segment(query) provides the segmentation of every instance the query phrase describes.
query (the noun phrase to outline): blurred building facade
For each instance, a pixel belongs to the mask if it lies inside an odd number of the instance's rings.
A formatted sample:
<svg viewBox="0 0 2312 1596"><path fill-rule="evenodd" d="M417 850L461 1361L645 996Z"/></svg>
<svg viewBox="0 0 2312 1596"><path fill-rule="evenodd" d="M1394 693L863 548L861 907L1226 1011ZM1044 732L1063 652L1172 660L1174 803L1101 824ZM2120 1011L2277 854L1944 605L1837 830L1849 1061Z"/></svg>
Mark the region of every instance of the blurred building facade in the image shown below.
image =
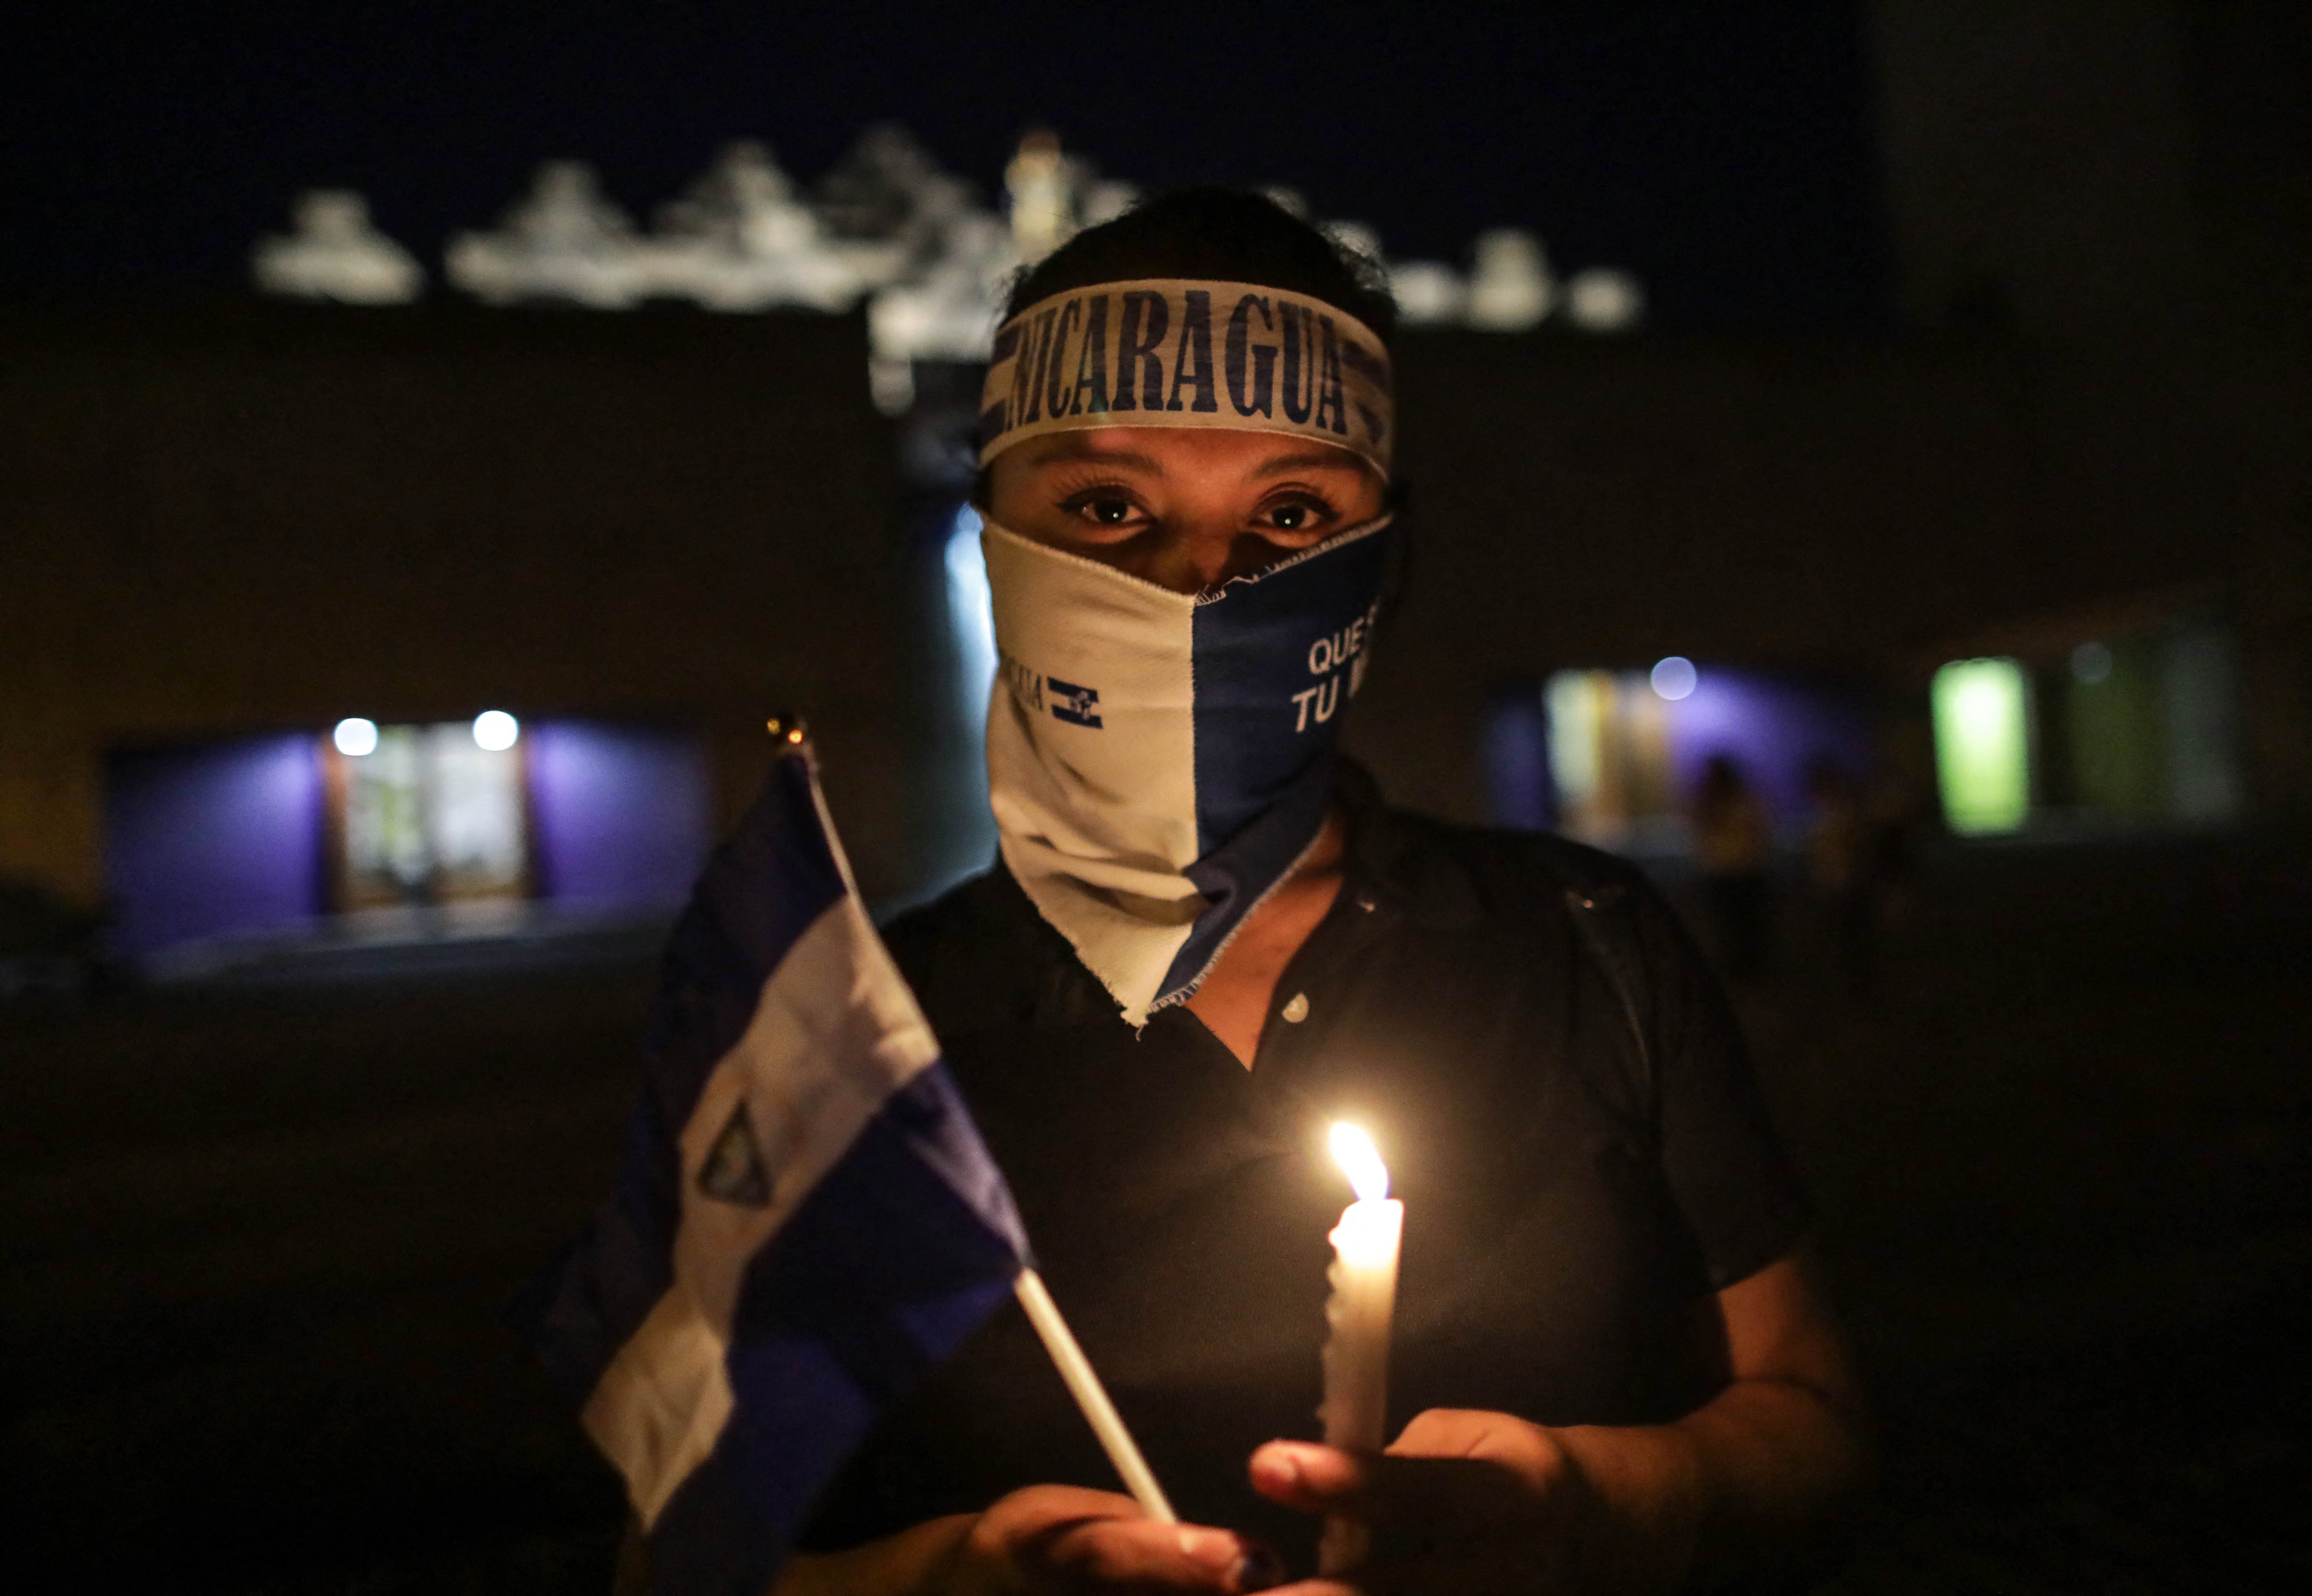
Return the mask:
<svg viewBox="0 0 2312 1596"><path fill-rule="evenodd" d="M1401 338L1402 469L1414 487L1417 546L1409 600L1382 638L1352 737L1397 799L1461 817L1573 825L1610 839L1674 814L1700 760L1730 751L1786 811L1816 762L1883 763L1931 792L1940 703L1961 704L1989 814L2201 823L2312 807L2312 156L2288 63L2312 63L2297 14L2278 6L1882 2L1872 8L1901 320L1873 335L1583 338L1419 325ZM486 709L520 719L518 863L495 890L546 897L635 841L575 842L563 745L654 747L609 809L698 842L743 802L766 759L761 718L793 707L819 727L831 792L871 896L905 897L986 856L973 703L986 668L965 501L976 372L957 349L870 379L871 309L841 315L495 310L442 299L400 307L247 305L0 317L0 431L15 442L0 480L0 872L174 933L163 876L320 913L356 904L337 721L455 740ZM810 241L784 182L740 160L684 215L692 252L774 277ZM288 796L233 823L170 807L197 767L223 792L262 789L261 767ZM858 208L886 200L872 161L845 180ZM2000 666L1940 693L1938 671L1976 660ZM424 892L464 890L430 864Z"/></svg>
<svg viewBox="0 0 2312 1596"><path fill-rule="evenodd" d="M1844 726L1856 705L1874 706L1887 773L1933 796L1959 829L2203 825L2312 808L2312 475L2301 448L2312 412L2312 11L2271 0L1876 0L1867 8L1896 301L1888 338L1587 347L1561 342L1509 355L1449 333L1407 342L1405 439L1425 536L1418 603L1375 667L1361 732L1372 746L1429 746L1404 769L1428 802L1458 801L1458 750L1482 746L1498 817L1542 817L1627 838L1678 812L1677 764L1703 743L1754 759L1773 790L1815 759L1854 759ZM1702 682L1750 694L1759 712L1703 733L1690 708L1644 691L1651 660L1690 655ZM1987 733L1999 745L2000 819L1955 813L1942 775ZM1581 684L1600 758L1550 770L1552 689ZM1981 662L2007 684L1996 728L1974 723L1983 696L1936 691L1946 668ZM1549 598L1500 576L1520 563L1512 528L1543 551ZM1462 683L1504 683L1482 713Z"/></svg>
<svg viewBox="0 0 2312 1596"><path fill-rule="evenodd" d="M2012 644L2026 678L2039 786L2053 808L2203 818L2226 802L2211 753L2234 743L2233 802L2264 810L2306 804L2312 786L2312 476L2303 465L2312 341L2312 9L2277 0L1875 0L1869 14L1880 80L1880 132L1903 324L1916 335L1999 339L2027 359L2038 502L2088 559L2107 529L2109 572L2080 584L2081 599L1986 611L1977 644Z"/></svg>
<svg viewBox="0 0 2312 1596"><path fill-rule="evenodd" d="M820 715L835 789L868 858L904 871L902 648L893 591L891 429L866 401L860 318L612 318L425 306L368 310L249 304L0 317L0 428L10 439L0 516L0 873L84 903L109 899L129 949L358 908L504 896L661 910L681 893L705 837L744 800L768 759L765 716L805 704ZM510 715L500 749L477 745L477 715ZM374 729L358 759L332 731L349 719Z"/></svg>

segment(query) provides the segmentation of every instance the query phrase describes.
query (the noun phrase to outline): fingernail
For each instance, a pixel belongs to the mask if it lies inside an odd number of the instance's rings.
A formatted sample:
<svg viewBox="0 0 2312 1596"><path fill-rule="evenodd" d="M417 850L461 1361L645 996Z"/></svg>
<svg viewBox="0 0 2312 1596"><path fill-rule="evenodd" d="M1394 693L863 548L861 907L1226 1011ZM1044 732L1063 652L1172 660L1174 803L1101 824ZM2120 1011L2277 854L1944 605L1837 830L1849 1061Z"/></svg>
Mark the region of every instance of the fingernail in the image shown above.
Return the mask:
<svg viewBox="0 0 2312 1596"><path fill-rule="evenodd" d="M1233 1569L1241 1557L1240 1543L1237 1536L1224 1530L1182 1525L1178 1530L1178 1544L1183 1554L1192 1561L1218 1569Z"/></svg>
<svg viewBox="0 0 2312 1596"><path fill-rule="evenodd" d="M1305 1473L1296 1449L1285 1443L1272 1443L1260 1449L1254 1457L1253 1465L1256 1472L1270 1484L1280 1486L1297 1486L1304 1482Z"/></svg>
<svg viewBox="0 0 2312 1596"><path fill-rule="evenodd" d="M1263 1545L1253 1543L1246 1546L1234 1571L1234 1584L1239 1593L1264 1591L1282 1583L1284 1574L1282 1559L1274 1551Z"/></svg>

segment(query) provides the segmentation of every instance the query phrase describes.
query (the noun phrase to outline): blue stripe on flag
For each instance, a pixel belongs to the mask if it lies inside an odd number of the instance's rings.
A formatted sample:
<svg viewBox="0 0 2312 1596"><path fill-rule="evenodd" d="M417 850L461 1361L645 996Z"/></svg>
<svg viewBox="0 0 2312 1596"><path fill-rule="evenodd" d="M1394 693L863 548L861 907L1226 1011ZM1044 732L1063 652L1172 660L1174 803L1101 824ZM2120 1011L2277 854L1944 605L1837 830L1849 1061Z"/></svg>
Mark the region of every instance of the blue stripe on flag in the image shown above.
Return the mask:
<svg viewBox="0 0 2312 1596"><path fill-rule="evenodd" d="M847 890L820 817L810 759L799 754L779 760L757 802L710 859L670 940L644 1047L644 1092L635 1109L614 1197L586 1235L521 1295L514 1314L559 1382L582 1399L671 1283L670 1246L680 1213L676 1141L714 1067L746 1031L767 978L800 937Z"/></svg>
<svg viewBox="0 0 2312 1596"><path fill-rule="evenodd" d="M661 1594L752 1596L768 1587L804 1514L884 1407L913 1387L1001 1302L1029 1253L1011 1195L915 1010L854 903L806 753L782 759L762 797L710 863L670 945L646 1052L646 1079L617 1188L584 1238L533 1289L520 1313L547 1364L586 1404L589 1427L622 1469L650 1523L655 1587ZM752 1188L718 1191L702 1171L687 1195L683 1145L697 1146L702 1098L713 1081L714 1119L775 1099L784 1069L872 1090L865 1119L732 1121L809 1127L850 1136L793 1208L769 1231L731 1222L758 1206ZM673 1278L677 1236L683 1237L683 1284ZM688 1429L704 1414L721 1426Z"/></svg>
<svg viewBox="0 0 2312 1596"><path fill-rule="evenodd" d="M885 1407L905 1396L1003 1302L1028 1254L1016 1211L943 1064L932 1065L894 1095L751 1266L727 1362L737 1407L716 1450L675 1492L650 1537L657 1596L752 1596L766 1588L815 1497Z"/></svg>
<svg viewBox="0 0 2312 1596"><path fill-rule="evenodd" d="M686 1123L706 1076L748 1027L764 983L799 938L847 890L819 816L809 759L791 756L775 766L766 789L731 837L712 856L670 943L646 1048L664 1125Z"/></svg>

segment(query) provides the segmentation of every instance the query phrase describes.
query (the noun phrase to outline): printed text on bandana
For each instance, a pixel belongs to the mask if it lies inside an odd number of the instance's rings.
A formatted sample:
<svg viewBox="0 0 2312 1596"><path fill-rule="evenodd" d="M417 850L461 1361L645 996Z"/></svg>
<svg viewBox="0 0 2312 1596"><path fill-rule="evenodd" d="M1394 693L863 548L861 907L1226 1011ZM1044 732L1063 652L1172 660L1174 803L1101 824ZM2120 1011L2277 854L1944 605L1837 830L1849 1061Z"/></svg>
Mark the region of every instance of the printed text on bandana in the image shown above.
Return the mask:
<svg viewBox="0 0 2312 1596"><path fill-rule="evenodd" d="M1292 694L1297 711L1295 733L1330 720L1339 708L1344 675L1348 697L1353 697L1361 687L1366 662L1365 644L1377 615L1378 602L1374 608L1343 629L1316 640L1306 655L1309 676L1320 679L1316 685Z"/></svg>
<svg viewBox="0 0 2312 1596"><path fill-rule="evenodd" d="M983 461L1025 436L1097 425L1198 425L1302 433L1354 450L1386 469L1389 444L1389 374L1386 353L1363 326L1320 302L1240 284L1183 284L1108 285L1058 295L1033 306L999 330L984 395L978 434Z"/></svg>
<svg viewBox="0 0 2312 1596"><path fill-rule="evenodd" d="M1305 653L1307 671L1315 684L1288 694L1294 714L1296 735L1329 722L1338 711L1344 697L1353 698L1361 688L1367 662L1366 646L1379 609L1376 605L1345 627L1314 639ZM1048 714L1054 720L1093 730L1103 729L1099 689L1039 674L1006 653L998 656L1001 679L1016 701L1031 715Z"/></svg>

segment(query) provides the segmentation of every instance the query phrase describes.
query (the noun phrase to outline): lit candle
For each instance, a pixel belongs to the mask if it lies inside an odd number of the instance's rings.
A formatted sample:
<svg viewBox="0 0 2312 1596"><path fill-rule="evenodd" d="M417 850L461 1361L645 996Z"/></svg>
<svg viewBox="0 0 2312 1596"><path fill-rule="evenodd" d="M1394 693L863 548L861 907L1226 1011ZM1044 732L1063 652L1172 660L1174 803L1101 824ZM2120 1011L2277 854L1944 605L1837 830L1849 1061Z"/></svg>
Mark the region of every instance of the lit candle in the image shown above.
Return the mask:
<svg viewBox="0 0 2312 1596"><path fill-rule="evenodd" d="M1327 1444L1348 1450L1378 1452L1385 1442L1387 1368L1403 1220L1403 1205L1388 1197L1388 1171L1367 1133L1354 1126L1341 1122L1331 1128L1331 1149L1357 1194L1329 1236L1336 1252L1327 1311L1330 1335L1323 1354L1324 1397L1319 1412ZM1365 1559L1369 1539L1362 1522L1336 1518L1327 1521L1319 1550L1320 1574L1344 1573Z"/></svg>

